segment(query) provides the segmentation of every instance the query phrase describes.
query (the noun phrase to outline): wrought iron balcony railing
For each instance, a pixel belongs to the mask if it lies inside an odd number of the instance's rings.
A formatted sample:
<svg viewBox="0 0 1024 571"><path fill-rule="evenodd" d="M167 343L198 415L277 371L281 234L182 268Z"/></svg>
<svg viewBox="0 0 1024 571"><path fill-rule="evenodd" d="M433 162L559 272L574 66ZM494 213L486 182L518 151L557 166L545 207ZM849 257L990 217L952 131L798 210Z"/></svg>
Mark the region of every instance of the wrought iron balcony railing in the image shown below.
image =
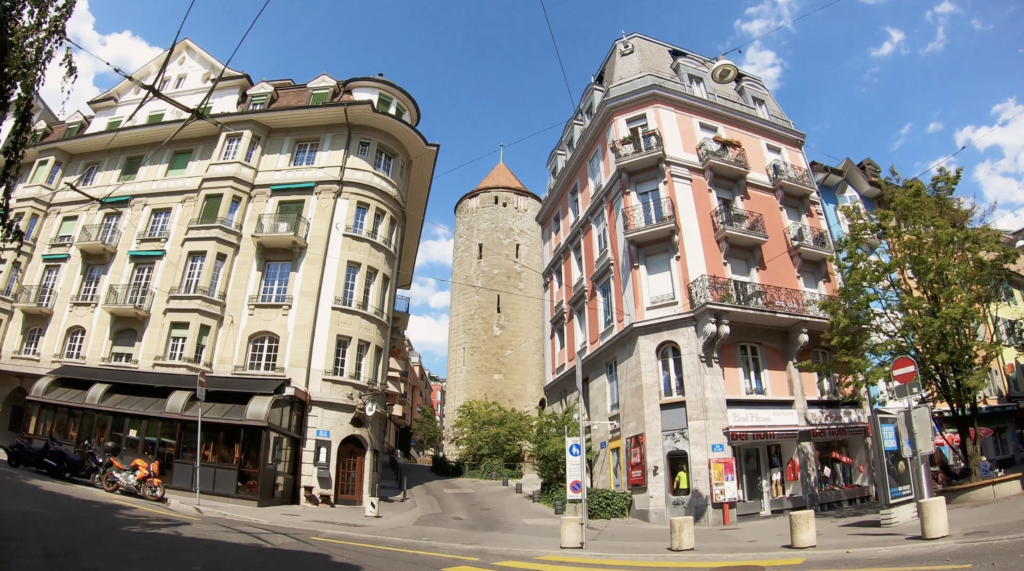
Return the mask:
<svg viewBox="0 0 1024 571"><path fill-rule="evenodd" d="M81 293L71 296L70 303L97 303L99 298L98 293Z"/></svg>
<svg viewBox="0 0 1024 571"><path fill-rule="evenodd" d="M187 286L173 287L168 290L169 296L175 296L196 295L208 297L219 300L224 300L226 296L226 292L222 291L217 291L207 287L192 286L186 285Z"/></svg>
<svg viewBox="0 0 1024 571"><path fill-rule="evenodd" d="M242 223L225 218L215 217L203 217L189 220L189 227L198 226L223 226L240 232L242 228Z"/></svg>
<svg viewBox="0 0 1024 571"><path fill-rule="evenodd" d="M780 181L785 181L813 188L814 184L808 170L796 165L777 159L767 165L766 169L769 180L773 185Z"/></svg>
<svg viewBox="0 0 1024 571"><path fill-rule="evenodd" d="M115 248L122 233L111 225L101 224L83 226L78 239L78 243L100 243Z"/></svg>
<svg viewBox="0 0 1024 571"><path fill-rule="evenodd" d="M35 348L28 347L26 348L17 349L12 352L12 356L17 357L40 357L40 353L37 347Z"/></svg>
<svg viewBox="0 0 1024 571"><path fill-rule="evenodd" d="M101 357L100 362L103 363L121 365L138 365L139 361L137 359L133 359L131 354L122 354L114 353L106 357Z"/></svg>
<svg viewBox="0 0 1024 571"><path fill-rule="evenodd" d="M632 231L666 222L675 222L674 205L668 197L659 200L644 202L623 209L623 219L626 231Z"/></svg>
<svg viewBox="0 0 1024 571"><path fill-rule="evenodd" d="M797 223L792 223L786 229L786 236L788 248L792 249L799 246L811 247L823 250L832 251L832 244L827 231L820 229Z"/></svg>
<svg viewBox="0 0 1024 571"><path fill-rule="evenodd" d="M74 239L73 235L59 235L49 242L52 245L62 245L74 243Z"/></svg>
<svg viewBox="0 0 1024 571"><path fill-rule="evenodd" d="M212 362L208 361L203 361L199 358L189 357L182 355L157 355L152 359L155 361L169 363L181 363L199 366L210 369L212 366Z"/></svg>
<svg viewBox="0 0 1024 571"><path fill-rule="evenodd" d="M253 295L249 297L248 304L284 304L291 305L293 302L293 296L288 295L267 293L263 294Z"/></svg>
<svg viewBox="0 0 1024 571"><path fill-rule="evenodd" d="M254 365L251 369L246 365L235 365L233 368L233 372L237 373L268 374L282 374L286 371L284 367L278 367L270 365Z"/></svg>
<svg viewBox="0 0 1024 571"><path fill-rule="evenodd" d="M762 386L746 386L746 395L760 395L762 396L767 394L766 389Z"/></svg>
<svg viewBox="0 0 1024 571"><path fill-rule="evenodd" d="M345 230L346 232L366 237L373 240L379 241L389 248L393 248L393 245L386 235L378 231L374 232L372 228L366 228L365 226L347 225Z"/></svg>
<svg viewBox="0 0 1024 571"><path fill-rule="evenodd" d="M698 158L702 164L711 160L715 160L723 162L745 169L749 169L749 163L744 149L739 146L716 142L713 138L704 138L698 145Z"/></svg>
<svg viewBox="0 0 1024 571"><path fill-rule="evenodd" d="M662 139L658 130L643 131L639 136L633 135L629 135L623 138L613 142L610 146L617 161L634 155L650 151L660 151L663 147Z"/></svg>
<svg viewBox="0 0 1024 571"><path fill-rule="evenodd" d="M114 306L133 307L138 310L143 311L150 311L154 297L154 293L152 289L133 284L119 284L110 286L106 297L103 304L107 306Z"/></svg>
<svg viewBox="0 0 1024 571"><path fill-rule="evenodd" d="M12 301L16 304L36 305L36 306L47 309L52 309L57 296L57 292L54 286L40 285L35 285L31 286L20 286Z"/></svg>
<svg viewBox="0 0 1024 571"><path fill-rule="evenodd" d="M170 234L169 230L165 229L148 229L140 233L139 238L142 239L150 239L167 238Z"/></svg>
<svg viewBox="0 0 1024 571"><path fill-rule="evenodd" d="M410 302L410 298L406 296L402 296L398 295L400 296L396 296L394 306L394 311L402 313L409 313Z"/></svg>
<svg viewBox="0 0 1024 571"><path fill-rule="evenodd" d="M795 289L767 285L726 278L703 275L690 283L688 288L692 308L697 308L709 303L723 304L762 310L785 312L824 318L829 317L819 306L820 302L830 298L827 295Z"/></svg>
<svg viewBox="0 0 1024 571"><path fill-rule="evenodd" d="M309 226L308 220L297 214L265 214L259 216L254 234L279 235L293 235L303 240L307 237Z"/></svg>
<svg viewBox="0 0 1024 571"><path fill-rule="evenodd" d="M757 213L730 207L720 206L711 213L713 228L714 232L716 233L723 229L732 229L742 231L767 237L763 215Z"/></svg>
<svg viewBox="0 0 1024 571"><path fill-rule="evenodd" d="M381 318L384 318L384 309L380 307L375 307L360 301L358 303L351 298L341 297L336 297L334 303L337 306L354 308L361 311L369 312Z"/></svg>

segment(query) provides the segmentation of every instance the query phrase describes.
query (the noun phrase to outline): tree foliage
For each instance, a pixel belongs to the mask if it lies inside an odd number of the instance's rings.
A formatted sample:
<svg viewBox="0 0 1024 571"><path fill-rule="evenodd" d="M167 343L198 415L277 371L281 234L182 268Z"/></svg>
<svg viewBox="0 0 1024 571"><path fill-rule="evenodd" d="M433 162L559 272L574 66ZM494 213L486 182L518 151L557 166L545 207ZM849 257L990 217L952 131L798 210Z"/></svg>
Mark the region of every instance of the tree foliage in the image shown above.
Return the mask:
<svg viewBox="0 0 1024 571"><path fill-rule="evenodd" d="M428 406L424 406L421 410L420 415L414 422L412 428L412 436L416 441L415 448L421 453L429 449L433 449L438 442L442 439L442 432L438 424L436 416L432 407Z"/></svg>
<svg viewBox="0 0 1024 571"><path fill-rule="evenodd" d="M22 230L13 225L8 215L11 194L17 182L26 151L33 143L32 115L33 99L44 80L47 67L64 45L62 91L77 79L78 74L70 47L64 44L67 23L75 8L76 0L3 0L0 4L0 58L4 64L0 72L0 118L13 122L3 153L3 164L0 168L0 184L2 191L0 202L0 232L5 240L21 240Z"/></svg>
<svg viewBox="0 0 1024 571"><path fill-rule="evenodd" d="M575 415L577 410L576 405L569 405L559 410L549 408L540 412L534 423L530 439L530 449L536 474L547 484L564 483L566 455L565 438L567 432L570 437L579 437L579 422Z"/></svg>
<svg viewBox="0 0 1024 571"><path fill-rule="evenodd" d="M532 418L526 413L503 406L495 402L478 401L465 401L456 411L456 420L451 429L451 443L457 448L459 460L471 464L476 464L484 461L497 459L506 464L522 461L524 445L530 438Z"/></svg>
<svg viewBox="0 0 1024 571"><path fill-rule="evenodd" d="M977 427L977 397L986 385L987 368L1002 350L1001 344L984 334L989 309L997 298L997 286L1019 254L1001 243L1002 233L984 225L988 213L962 197L953 196L962 172L940 169L927 185L918 179L903 180L894 169L881 184L883 205L871 212L850 205L842 208L849 227L847 235L837 240L835 265L841 279L836 298L820 304L831 320L823 342L832 349L833 363L801 364L824 373L834 366L845 373L840 381L849 394L862 394L866 388L890 379L890 364L899 355L909 355L917 361L924 390L932 403L946 403L953 414L961 440L961 452L971 466L973 479L978 477L978 444L966 437L969 427Z"/></svg>

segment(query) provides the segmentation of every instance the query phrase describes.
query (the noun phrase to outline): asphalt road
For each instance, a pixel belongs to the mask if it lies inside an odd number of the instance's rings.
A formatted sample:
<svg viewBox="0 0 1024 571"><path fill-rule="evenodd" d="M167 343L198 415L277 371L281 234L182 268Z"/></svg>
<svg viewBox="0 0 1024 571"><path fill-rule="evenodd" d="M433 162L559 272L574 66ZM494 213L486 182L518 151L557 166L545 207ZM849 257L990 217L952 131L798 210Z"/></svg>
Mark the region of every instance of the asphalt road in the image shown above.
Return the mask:
<svg viewBox="0 0 1024 571"><path fill-rule="evenodd" d="M147 571L178 570L315 570L410 570L493 571L515 569L542 571L581 571L677 568L684 563L690 570L732 564L734 570L791 569L801 571L852 569L868 571L966 569L1024 569L1024 541L982 542L952 546L840 554L793 552L792 560L780 566L752 557L716 560L709 566L700 562L699 554L657 564L601 559L602 555L575 551L558 553L554 557L589 558L585 561L551 560L552 554L490 550L485 547L456 548L329 532L320 533L200 516L186 516L130 496L111 495L84 485L59 482L24 469L14 470L4 464L0 466L0 571L143 569ZM451 543L457 543L459 530L449 528Z"/></svg>

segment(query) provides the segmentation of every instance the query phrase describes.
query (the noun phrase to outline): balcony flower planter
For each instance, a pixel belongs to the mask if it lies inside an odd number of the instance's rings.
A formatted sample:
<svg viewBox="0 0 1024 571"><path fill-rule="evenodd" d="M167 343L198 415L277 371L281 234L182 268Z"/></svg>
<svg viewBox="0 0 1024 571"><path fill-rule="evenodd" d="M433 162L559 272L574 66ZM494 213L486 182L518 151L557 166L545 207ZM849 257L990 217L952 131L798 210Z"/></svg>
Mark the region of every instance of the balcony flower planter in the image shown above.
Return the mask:
<svg viewBox="0 0 1024 571"><path fill-rule="evenodd" d="M725 138L720 136L716 136L711 139L715 142L722 145L739 148L742 148L742 142L738 140Z"/></svg>

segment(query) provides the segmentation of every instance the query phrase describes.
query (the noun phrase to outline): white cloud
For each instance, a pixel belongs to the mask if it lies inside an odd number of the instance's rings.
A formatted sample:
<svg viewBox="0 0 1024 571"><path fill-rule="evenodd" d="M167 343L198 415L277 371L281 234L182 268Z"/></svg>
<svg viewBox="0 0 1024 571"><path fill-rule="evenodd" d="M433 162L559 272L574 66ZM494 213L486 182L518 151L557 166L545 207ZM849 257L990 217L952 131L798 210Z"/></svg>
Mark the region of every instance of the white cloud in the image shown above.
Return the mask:
<svg viewBox="0 0 1024 571"><path fill-rule="evenodd" d="M421 240L418 250L415 268L432 264L438 264L449 267L452 265L452 261L454 244L454 235L446 228L438 226L432 226L432 239Z"/></svg>
<svg viewBox="0 0 1024 571"><path fill-rule="evenodd" d="M451 290L439 290L438 285L438 281L431 279L417 277L415 279L409 292L411 304L415 307L425 305L435 309L447 308L450 304Z"/></svg>
<svg viewBox="0 0 1024 571"><path fill-rule="evenodd" d="M944 167L948 170L952 171L957 167L956 158L948 159L948 155L944 156L938 157L928 161L914 163L914 171L916 171L935 168L935 169L921 176L923 180L930 180L930 177L937 173L939 166Z"/></svg>
<svg viewBox="0 0 1024 571"><path fill-rule="evenodd" d="M872 57L887 57L897 50L905 54L907 50L905 44L906 34L899 29L888 26L884 28L890 37L882 45L877 48L873 48L869 52Z"/></svg>
<svg viewBox="0 0 1024 571"><path fill-rule="evenodd" d="M1007 230L1015 230L1024 228L1024 209L1014 210L1000 208L996 208L993 212L991 218L991 223L997 228Z"/></svg>
<svg viewBox="0 0 1024 571"><path fill-rule="evenodd" d="M944 25L938 25L935 39L920 51L923 55L931 52L941 52L947 42L947 38L944 32Z"/></svg>
<svg viewBox="0 0 1024 571"><path fill-rule="evenodd" d="M754 42L744 53L744 58L740 63L741 68L762 78L768 90L774 90L781 86L781 76L785 62L774 51L762 47L759 42Z"/></svg>
<svg viewBox="0 0 1024 571"><path fill-rule="evenodd" d="M66 30L68 37L97 56L130 73L135 71L163 52L164 48L153 46L129 30L107 34L99 34L95 28L95 18L91 13L87 0L78 0L74 13L67 23ZM46 71L44 82L40 90L41 95L54 111L63 117L78 110L91 115L86 102L95 98L120 78L104 64L91 56L75 49L75 60L79 73L77 81L71 87L71 92L62 112L61 107L67 95L61 93L61 79L65 70L59 65L60 55L56 56ZM105 86L101 89L97 84L97 79Z"/></svg>
<svg viewBox="0 0 1024 571"><path fill-rule="evenodd" d="M905 141L907 136L910 132L912 127L912 123L907 123L900 129L899 134L899 138L892 144L891 149L892 151L896 151L902 146Z"/></svg>
<svg viewBox="0 0 1024 571"><path fill-rule="evenodd" d="M447 357L448 345L449 315L445 314L433 315L410 315L408 327L405 332L416 350L422 353L426 352L443 357Z"/></svg>
<svg viewBox="0 0 1024 571"><path fill-rule="evenodd" d="M942 130L944 127L943 123L938 121L933 121L927 126L926 131L928 133L935 133Z"/></svg>
<svg viewBox="0 0 1024 571"><path fill-rule="evenodd" d="M991 29L995 26L991 25L985 25L979 18L975 18L971 20L971 24L974 29L978 31L982 31Z"/></svg>
<svg viewBox="0 0 1024 571"><path fill-rule="evenodd" d="M972 177L979 185L985 198L990 201L998 201L1003 207L1024 204L1024 105L1018 104L1014 96L992 107L991 114L996 117L996 124L992 126L979 126L969 125L956 131L955 138L957 146L965 145L984 135L973 144L981 153L993 147L1001 153L1001 158L988 158L973 168Z"/></svg>

